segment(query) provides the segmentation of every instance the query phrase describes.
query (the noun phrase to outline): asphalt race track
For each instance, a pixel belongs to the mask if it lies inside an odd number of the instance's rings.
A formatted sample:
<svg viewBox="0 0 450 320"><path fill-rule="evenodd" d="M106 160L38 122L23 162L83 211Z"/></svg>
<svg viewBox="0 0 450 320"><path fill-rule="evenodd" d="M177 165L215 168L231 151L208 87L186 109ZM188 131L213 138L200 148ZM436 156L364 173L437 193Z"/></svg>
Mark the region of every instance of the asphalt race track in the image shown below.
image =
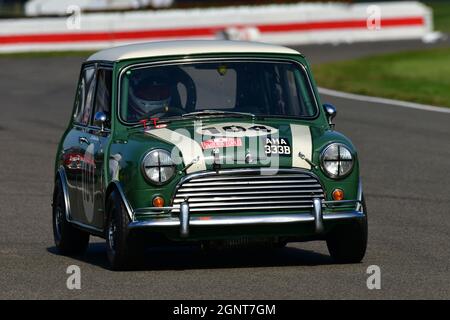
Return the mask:
<svg viewBox="0 0 450 320"><path fill-rule="evenodd" d="M363 182L369 213L369 246L363 264L337 265L330 260L325 242L292 244L281 250L219 252L205 253L196 248L168 248L149 252L139 270L124 272L108 271L104 243L94 238L86 255L80 258L57 256L53 243L50 206L53 184L53 164L56 146L69 119L81 58L55 58L0 58L0 141L2 149L0 159L0 298L100 299L111 298L168 299L286 299L319 298L352 299L407 298L450 298L450 115L327 97L322 99L338 106L337 129L351 138L359 150ZM335 60L373 52L372 48L383 48L384 52L388 46L363 44L355 46L323 46L309 47L304 50L315 61ZM366 271L371 264L381 267L381 290L367 290ZM81 290L68 290L66 268L74 264L81 267ZM405 42L405 48L421 47L421 43ZM392 52L402 46L390 44Z"/></svg>

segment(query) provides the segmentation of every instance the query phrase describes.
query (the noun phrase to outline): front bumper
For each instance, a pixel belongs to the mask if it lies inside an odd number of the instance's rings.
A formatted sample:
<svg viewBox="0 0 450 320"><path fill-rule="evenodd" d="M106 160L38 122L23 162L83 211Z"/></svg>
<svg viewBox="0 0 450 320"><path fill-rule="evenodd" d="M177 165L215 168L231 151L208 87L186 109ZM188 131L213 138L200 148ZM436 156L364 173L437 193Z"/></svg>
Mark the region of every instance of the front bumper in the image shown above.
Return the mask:
<svg viewBox="0 0 450 320"><path fill-rule="evenodd" d="M149 214L147 219L139 220L133 220L129 225L130 230L139 229L150 232L155 231L159 232L172 231L176 231L179 237L186 239L191 237L191 230L200 231L198 230L206 231L213 234L223 228L232 227L233 231L241 227L245 230L249 228L264 228L274 235L278 232L282 235L284 230L288 230L293 235L291 230L296 230L295 227L301 225L307 226L309 235L321 235L325 233L329 226L337 222L343 222L351 220L361 220L366 217L362 209L362 204L360 200L333 201L325 201L318 199L314 199L311 212L297 213L267 214L227 215L214 214L206 215L191 215L189 211L189 202L184 202L175 208L180 209L180 214L176 216L165 216L163 217L153 214L158 211L165 210L170 211L176 207L169 207L159 208L153 207L144 209ZM347 208L354 207L352 209L329 211L333 208L338 208L345 204ZM298 229L298 235L302 235L302 231Z"/></svg>

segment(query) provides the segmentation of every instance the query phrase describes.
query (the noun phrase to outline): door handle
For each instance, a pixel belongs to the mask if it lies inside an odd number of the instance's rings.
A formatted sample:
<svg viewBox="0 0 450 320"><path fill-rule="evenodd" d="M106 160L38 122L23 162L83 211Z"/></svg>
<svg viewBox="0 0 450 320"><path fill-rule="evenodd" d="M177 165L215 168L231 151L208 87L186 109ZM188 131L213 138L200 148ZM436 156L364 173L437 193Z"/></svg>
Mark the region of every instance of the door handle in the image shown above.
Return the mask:
<svg viewBox="0 0 450 320"><path fill-rule="evenodd" d="M84 143L88 145L90 144L88 139L85 137L79 137L79 142L80 144Z"/></svg>

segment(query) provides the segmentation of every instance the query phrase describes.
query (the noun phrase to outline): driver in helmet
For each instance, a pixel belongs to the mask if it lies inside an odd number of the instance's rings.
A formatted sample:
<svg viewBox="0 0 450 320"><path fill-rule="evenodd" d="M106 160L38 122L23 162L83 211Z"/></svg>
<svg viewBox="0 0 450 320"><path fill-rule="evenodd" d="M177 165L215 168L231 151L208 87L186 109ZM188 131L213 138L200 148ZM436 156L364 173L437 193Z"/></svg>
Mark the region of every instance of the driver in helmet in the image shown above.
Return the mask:
<svg viewBox="0 0 450 320"><path fill-rule="evenodd" d="M129 91L129 97L130 101L129 106L129 120L136 121L146 118L153 117L158 117L165 114L169 109L169 105L171 101L171 95L169 83L163 76L149 76L139 79L137 79L131 83Z"/></svg>

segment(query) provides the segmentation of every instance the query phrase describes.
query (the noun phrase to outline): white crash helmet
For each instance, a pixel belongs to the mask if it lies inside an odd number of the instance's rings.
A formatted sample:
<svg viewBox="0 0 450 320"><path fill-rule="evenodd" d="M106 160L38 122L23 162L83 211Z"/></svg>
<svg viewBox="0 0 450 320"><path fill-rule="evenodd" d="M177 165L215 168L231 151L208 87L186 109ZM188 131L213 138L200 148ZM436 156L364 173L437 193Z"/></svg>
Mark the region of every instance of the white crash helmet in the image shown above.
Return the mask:
<svg viewBox="0 0 450 320"><path fill-rule="evenodd" d="M147 77L130 84L129 95L131 102L130 108L132 109L137 117L151 115L152 112L165 107L168 108L171 100L170 87L165 79L161 77Z"/></svg>

